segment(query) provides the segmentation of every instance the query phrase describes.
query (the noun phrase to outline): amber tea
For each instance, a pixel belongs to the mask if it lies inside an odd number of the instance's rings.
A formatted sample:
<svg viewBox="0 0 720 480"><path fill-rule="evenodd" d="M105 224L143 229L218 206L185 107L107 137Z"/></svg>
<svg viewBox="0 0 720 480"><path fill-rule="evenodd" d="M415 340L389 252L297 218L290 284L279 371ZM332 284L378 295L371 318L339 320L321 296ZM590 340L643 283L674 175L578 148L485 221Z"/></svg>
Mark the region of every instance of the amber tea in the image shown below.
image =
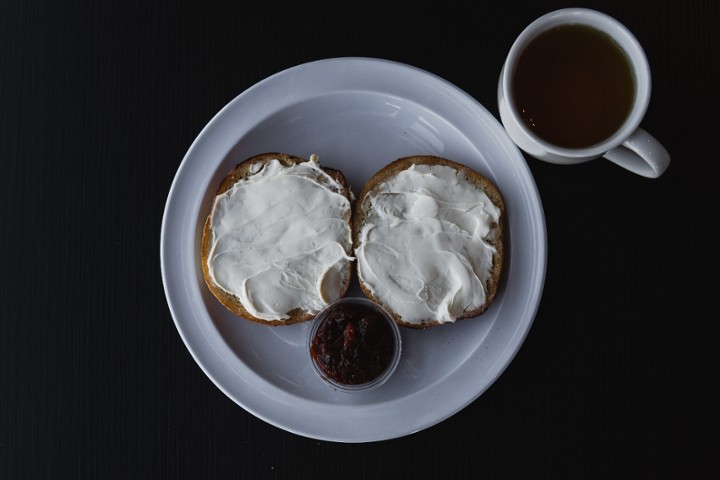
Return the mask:
<svg viewBox="0 0 720 480"><path fill-rule="evenodd" d="M600 143L610 137L622 126L632 109L635 95L635 80L631 63L622 48L609 36L589 26L569 24L553 28L540 34L530 42L520 55L515 70L511 87L516 109L523 115L523 120L536 135L554 145L567 148L584 148Z"/></svg>

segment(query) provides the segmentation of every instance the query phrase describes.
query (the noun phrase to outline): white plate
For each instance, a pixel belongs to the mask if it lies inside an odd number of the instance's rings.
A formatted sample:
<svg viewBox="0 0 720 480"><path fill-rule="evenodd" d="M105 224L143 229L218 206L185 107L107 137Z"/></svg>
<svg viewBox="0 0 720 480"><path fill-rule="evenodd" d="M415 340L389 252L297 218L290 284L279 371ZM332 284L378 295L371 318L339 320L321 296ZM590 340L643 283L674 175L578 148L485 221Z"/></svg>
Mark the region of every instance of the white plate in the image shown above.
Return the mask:
<svg viewBox="0 0 720 480"><path fill-rule="evenodd" d="M540 301L546 270L547 245L544 214L535 183L524 158L497 120L472 97L434 74L403 64L372 58L335 58L307 63L282 71L256 84L230 102L204 128L183 159L169 193L163 219L161 239L161 267L166 296L176 327L195 360L217 387L248 412L277 427L306 437L341 442L366 442L401 437L437 424L472 403L499 377L518 351L530 328ZM334 391L315 376L304 346L309 323L274 328L236 318L217 302L204 285L199 260L201 228L219 182L230 169L249 156L268 151L284 152L307 158L316 152L322 165L343 170L356 195L370 175L394 159L411 154L434 154L465 163L493 180L504 195L507 208L508 236L507 262L501 289L490 309L480 317L426 330L403 329L403 358L393 377L382 388L357 395ZM362 296L355 282L349 295Z"/></svg>

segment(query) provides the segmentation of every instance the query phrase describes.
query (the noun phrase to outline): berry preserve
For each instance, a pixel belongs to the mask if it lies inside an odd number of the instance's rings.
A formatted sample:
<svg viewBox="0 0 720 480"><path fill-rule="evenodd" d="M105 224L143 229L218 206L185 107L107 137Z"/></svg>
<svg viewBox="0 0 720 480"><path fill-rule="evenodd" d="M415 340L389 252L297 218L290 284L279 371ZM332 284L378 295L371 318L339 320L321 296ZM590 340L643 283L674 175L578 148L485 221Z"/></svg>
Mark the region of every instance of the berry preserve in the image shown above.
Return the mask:
<svg viewBox="0 0 720 480"><path fill-rule="evenodd" d="M310 353L312 360L325 378L340 385L362 385L373 381L386 372L395 359L398 346L397 328L389 318L371 302L360 299L347 299L338 302L321 313L316 320L318 324L311 335L310 344Z"/></svg>

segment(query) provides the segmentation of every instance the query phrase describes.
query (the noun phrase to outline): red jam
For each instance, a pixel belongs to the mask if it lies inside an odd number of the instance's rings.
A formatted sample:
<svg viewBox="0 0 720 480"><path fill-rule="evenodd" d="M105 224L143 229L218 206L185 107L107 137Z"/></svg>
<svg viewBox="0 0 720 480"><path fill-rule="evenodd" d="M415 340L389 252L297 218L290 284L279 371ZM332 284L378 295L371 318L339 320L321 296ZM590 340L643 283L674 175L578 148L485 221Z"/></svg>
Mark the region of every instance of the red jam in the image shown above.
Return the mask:
<svg viewBox="0 0 720 480"><path fill-rule="evenodd" d="M344 385L357 385L369 382L381 375L392 361L396 346L393 330L388 321L381 313L369 306L345 303L341 303L327 312L311 341L310 350L312 359L327 378Z"/></svg>

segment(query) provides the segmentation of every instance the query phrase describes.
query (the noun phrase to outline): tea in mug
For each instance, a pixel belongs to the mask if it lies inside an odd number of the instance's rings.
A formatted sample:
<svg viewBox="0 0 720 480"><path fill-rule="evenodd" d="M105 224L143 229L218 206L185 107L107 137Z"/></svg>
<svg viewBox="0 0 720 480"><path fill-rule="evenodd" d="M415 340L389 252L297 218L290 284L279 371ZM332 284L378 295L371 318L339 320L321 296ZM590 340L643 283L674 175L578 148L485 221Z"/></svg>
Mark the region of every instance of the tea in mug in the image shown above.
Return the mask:
<svg viewBox="0 0 720 480"><path fill-rule="evenodd" d="M623 49L608 35L588 26L577 24L570 24L556 27L540 34L529 43L518 58L511 88L516 106L524 121L537 136L554 145L567 148L584 148L600 143L614 134L623 124L632 109L635 92L635 80L631 63Z"/></svg>

